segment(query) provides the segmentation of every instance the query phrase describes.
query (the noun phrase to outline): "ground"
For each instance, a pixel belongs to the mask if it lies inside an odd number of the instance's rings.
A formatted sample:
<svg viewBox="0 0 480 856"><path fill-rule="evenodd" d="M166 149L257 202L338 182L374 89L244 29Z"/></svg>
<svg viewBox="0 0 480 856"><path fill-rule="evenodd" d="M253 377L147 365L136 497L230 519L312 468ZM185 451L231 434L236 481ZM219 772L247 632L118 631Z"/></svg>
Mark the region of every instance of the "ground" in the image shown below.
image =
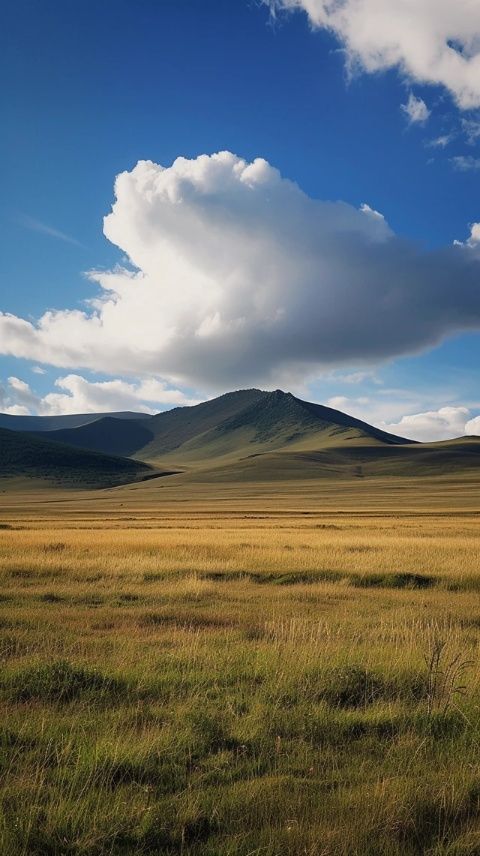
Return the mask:
<svg viewBox="0 0 480 856"><path fill-rule="evenodd" d="M126 854L193 854L200 856L327 856L480 853L480 542L480 479L389 480L184 486L174 477L112 490L71 492L6 482L0 489L1 824L0 852L6 856L122 856Z"/></svg>

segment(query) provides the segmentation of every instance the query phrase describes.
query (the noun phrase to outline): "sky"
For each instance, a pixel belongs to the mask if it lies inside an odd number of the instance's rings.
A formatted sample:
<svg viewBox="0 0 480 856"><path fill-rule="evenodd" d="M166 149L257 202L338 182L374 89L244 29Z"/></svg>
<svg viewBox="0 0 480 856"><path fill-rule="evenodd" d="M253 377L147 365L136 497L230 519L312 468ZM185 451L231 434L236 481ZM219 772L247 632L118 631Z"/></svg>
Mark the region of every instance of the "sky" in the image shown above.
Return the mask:
<svg viewBox="0 0 480 856"><path fill-rule="evenodd" d="M126 410L157 411L245 387L280 388L342 410L407 437L427 441L480 433L480 7L468 0L202 0L41 0L6 0L0 37L0 82L2 193L0 199L0 411L49 414Z"/></svg>

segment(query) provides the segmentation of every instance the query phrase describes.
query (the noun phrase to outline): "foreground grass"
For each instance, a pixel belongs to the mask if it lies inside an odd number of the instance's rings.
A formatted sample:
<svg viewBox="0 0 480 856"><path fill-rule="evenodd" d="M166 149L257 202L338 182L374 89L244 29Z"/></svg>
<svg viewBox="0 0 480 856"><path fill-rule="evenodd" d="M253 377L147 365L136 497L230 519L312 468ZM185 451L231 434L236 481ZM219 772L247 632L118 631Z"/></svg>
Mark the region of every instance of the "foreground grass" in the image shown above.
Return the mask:
<svg viewBox="0 0 480 856"><path fill-rule="evenodd" d="M479 557L476 515L461 511L348 513L324 512L308 502L300 515L269 502L253 515L251 503L212 509L201 517L193 507L126 504L124 494L115 506L76 504L47 511L44 503L5 510L0 531L0 708L1 854L120 856L124 854L194 854L200 856L400 854L470 854L480 852L480 662Z"/></svg>

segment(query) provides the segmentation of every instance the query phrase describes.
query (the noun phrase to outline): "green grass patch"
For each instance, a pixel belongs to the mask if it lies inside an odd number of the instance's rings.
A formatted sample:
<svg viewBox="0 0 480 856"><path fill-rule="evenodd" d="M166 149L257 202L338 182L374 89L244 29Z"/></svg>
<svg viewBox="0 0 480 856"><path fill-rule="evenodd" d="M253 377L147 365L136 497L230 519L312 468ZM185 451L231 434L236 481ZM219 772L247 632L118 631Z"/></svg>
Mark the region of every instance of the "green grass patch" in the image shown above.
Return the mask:
<svg viewBox="0 0 480 856"><path fill-rule="evenodd" d="M62 704L83 699L91 701L111 700L115 698L124 698L127 693L127 687L124 682L96 671L73 665L63 659L55 662L35 665L13 673L3 678L2 686L8 698L18 702L37 701Z"/></svg>

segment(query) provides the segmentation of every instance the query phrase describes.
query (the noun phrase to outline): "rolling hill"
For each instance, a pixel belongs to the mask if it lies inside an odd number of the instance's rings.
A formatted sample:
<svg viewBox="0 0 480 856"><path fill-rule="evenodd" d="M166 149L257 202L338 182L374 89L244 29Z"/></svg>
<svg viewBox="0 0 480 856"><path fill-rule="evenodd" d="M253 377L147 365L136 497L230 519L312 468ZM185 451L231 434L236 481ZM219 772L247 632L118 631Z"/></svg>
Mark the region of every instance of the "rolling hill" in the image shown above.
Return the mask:
<svg viewBox="0 0 480 856"><path fill-rule="evenodd" d="M154 433L149 428L149 420L144 418L123 420L113 416L105 416L97 420L77 427L53 430L48 433L48 438L54 441L93 451L124 456L129 456L148 445L154 439ZM35 436L40 436L37 431Z"/></svg>
<svg viewBox="0 0 480 856"><path fill-rule="evenodd" d="M14 415L12 414L0 413L0 428L7 428L11 430L20 431L43 432L67 428L76 428L80 426L92 423L105 417L105 413L70 414L54 416ZM109 413L108 416L113 417L119 420L137 420L139 419L146 420L150 417L146 414L128 411L123 412Z"/></svg>
<svg viewBox="0 0 480 856"><path fill-rule="evenodd" d="M191 468L183 473L182 479L186 483L288 482L309 482L313 480L342 479L358 480L367 479L418 478L454 476L480 475L480 437L438 443L397 445L365 444L349 444L332 446L317 450L293 451L286 449L251 455L238 460L225 460L218 466Z"/></svg>
<svg viewBox="0 0 480 856"><path fill-rule="evenodd" d="M132 481L152 473L153 468L178 475L176 480L224 482L352 478L449 475L480 471L480 437L464 438L441 443L422 444L390 434L337 410L302 400L280 390L272 392L250 389L229 393L192 407L180 407L152 416L128 414L105 415L78 425L31 433L10 432L10 446L15 452L8 451L4 431L0 436L0 474L14 459L17 470L33 468L54 480L110 484Z"/></svg>
<svg viewBox="0 0 480 856"><path fill-rule="evenodd" d="M0 479L24 479L70 487L84 488L109 487L153 477L157 474L152 467L137 461L97 453L76 448L8 429L0 428Z"/></svg>

